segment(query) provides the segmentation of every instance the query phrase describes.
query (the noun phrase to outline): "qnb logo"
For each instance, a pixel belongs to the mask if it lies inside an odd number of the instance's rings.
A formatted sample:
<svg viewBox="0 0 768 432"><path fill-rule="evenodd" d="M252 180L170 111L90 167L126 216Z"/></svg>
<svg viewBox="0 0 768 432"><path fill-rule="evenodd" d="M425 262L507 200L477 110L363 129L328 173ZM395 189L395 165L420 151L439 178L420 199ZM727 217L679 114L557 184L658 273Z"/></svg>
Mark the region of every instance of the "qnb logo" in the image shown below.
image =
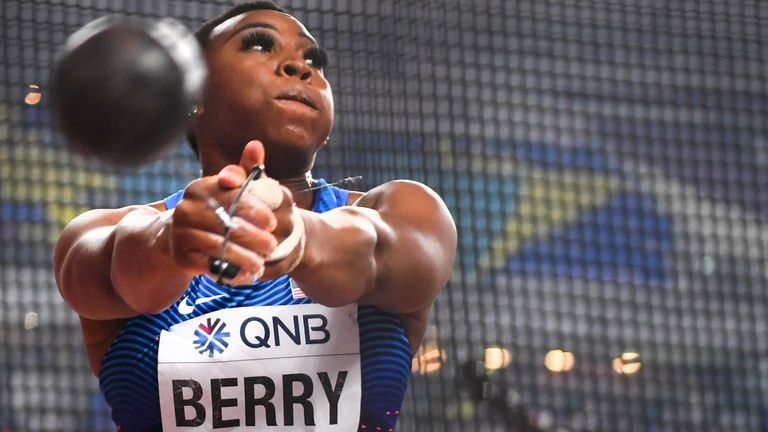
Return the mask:
<svg viewBox="0 0 768 432"><path fill-rule="evenodd" d="M207 351L209 357L213 357L216 352L220 354L229 346L226 339L230 337L230 333L225 331L226 323L217 318L212 322L212 318L208 318L206 323L200 323L194 334L197 338L194 342L195 349L203 356Z"/></svg>

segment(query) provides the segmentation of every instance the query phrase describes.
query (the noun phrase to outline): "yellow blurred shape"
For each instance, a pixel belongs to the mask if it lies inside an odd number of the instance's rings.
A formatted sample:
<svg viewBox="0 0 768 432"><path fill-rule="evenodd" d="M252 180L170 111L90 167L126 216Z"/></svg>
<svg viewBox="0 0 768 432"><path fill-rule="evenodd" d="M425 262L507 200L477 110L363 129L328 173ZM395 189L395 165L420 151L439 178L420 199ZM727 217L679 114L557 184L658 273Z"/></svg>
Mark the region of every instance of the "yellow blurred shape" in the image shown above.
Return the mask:
<svg viewBox="0 0 768 432"><path fill-rule="evenodd" d="M641 359L639 353L633 352L626 352L613 359L612 365L615 372L621 375L629 375L637 373L641 369L642 365Z"/></svg>
<svg viewBox="0 0 768 432"><path fill-rule="evenodd" d="M511 363L512 355L510 351L501 347L490 347L485 349L484 354L484 365L487 370L498 370L507 367Z"/></svg>
<svg viewBox="0 0 768 432"><path fill-rule="evenodd" d="M433 373L439 370L444 363L446 355L444 351L437 348L435 348L428 351L419 351L412 361L412 372L424 375Z"/></svg>
<svg viewBox="0 0 768 432"><path fill-rule="evenodd" d="M24 134L23 139L29 144L14 146L0 146L0 201L5 202L11 201L44 204L47 211L47 223L51 224L53 229L49 230L51 242L55 242L62 227L77 215L89 209L83 204L87 202L86 192L90 189L115 189L119 179L114 175L91 172L86 163L65 151L47 147L41 141L38 132L31 130Z"/></svg>
<svg viewBox="0 0 768 432"><path fill-rule="evenodd" d="M521 187L520 200L515 214L507 222L503 234L493 242L488 253L480 259L480 267L486 269L503 265L506 258L513 253L527 240L536 240L544 238L554 230L566 224L575 222L586 208L603 205L620 186L618 177L574 171L559 172L555 171L532 170Z"/></svg>
<svg viewBox="0 0 768 432"><path fill-rule="evenodd" d="M431 326L426 331L424 340L412 360L412 372L424 375L430 374L440 370L447 358L446 352L439 347L435 327Z"/></svg>
<svg viewBox="0 0 768 432"><path fill-rule="evenodd" d="M547 353L545 357L545 367L552 372L558 373L562 372L566 372L572 369L575 364L575 358L573 353L558 349L556 350L552 350Z"/></svg>
<svg viewBox="0 0 768 432"><path fill-rule="evenodd" d="M24 100L27 105L35 105L40 102L42 97L39 86L35 84L29 84L29 90Z"/></svg>

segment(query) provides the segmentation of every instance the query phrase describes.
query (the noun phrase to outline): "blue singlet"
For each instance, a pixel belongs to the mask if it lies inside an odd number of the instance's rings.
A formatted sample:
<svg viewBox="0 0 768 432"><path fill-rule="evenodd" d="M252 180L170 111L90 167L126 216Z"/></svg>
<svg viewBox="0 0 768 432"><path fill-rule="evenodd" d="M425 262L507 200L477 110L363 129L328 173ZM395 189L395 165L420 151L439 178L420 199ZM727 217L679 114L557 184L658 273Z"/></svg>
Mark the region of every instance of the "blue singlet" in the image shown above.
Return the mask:
<svg viewBox="0 0 768 432"><path fill-rule="evenodd" d="M206 276L195 277L186 291L174 305L159 314L138 316L128 320L106 353L101 366L99 380L101 389L112 410L112 417L120 432L162 431L158 385L158 349L160 332L177 324L205 314L226 309L247 306L299 305L313 303L309 298L293 298L289 276L285 275L270 281L256 283L251 289L233 288L217 284ZM411 366L411 351L406 334L397 315L384 312L375 307L359 305L358 318L360 345L360 365L362 377L359 431L393 431L403 401ZM320 213L346 205L349 192L332 186L317 190L313 211ZM201 297L217 297L213 300L197 305L192 313L183 316L178 309L183 298L188 306ZM183 190L164 199L167 209L174 208L181 199ZM322 179L318 185L327 185Z"/></svg>

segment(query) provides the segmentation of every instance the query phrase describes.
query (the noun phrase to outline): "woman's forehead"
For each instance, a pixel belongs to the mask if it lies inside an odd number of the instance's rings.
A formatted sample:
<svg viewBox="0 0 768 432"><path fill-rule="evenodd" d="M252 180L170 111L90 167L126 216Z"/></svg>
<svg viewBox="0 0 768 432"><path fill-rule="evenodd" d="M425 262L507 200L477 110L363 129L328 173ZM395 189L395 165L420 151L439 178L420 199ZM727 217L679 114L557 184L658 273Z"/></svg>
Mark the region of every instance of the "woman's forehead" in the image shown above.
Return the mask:
<svg viewBox="0 0 768 432"><path fill-rule="evenodd" d="M231 32L242 24L254 22L263 22L268 24L272 24L275 28L280 28L286 26L290 29L290 27L294 27L297 33L302 33L314 41L314 39L303 24L294 17L281 11L268 10L255 10L246 12L228 19L217 26L211 31L210 40L214 39L220 35Z"/></svg>

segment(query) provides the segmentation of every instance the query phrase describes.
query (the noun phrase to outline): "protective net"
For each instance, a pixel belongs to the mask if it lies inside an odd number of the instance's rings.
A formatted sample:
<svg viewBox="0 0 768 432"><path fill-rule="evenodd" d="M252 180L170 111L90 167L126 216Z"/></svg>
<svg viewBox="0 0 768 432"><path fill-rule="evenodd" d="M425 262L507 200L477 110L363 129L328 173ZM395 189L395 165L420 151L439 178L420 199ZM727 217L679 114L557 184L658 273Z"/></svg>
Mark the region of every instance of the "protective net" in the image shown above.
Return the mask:
<svg viewBox="0 0 768 432"><path fill-rule="evenodd" d="M401 431L567 431L765 430L768 426L768 297L765 288L768 233L768 45L768 4L755 0L494 0L458 1L351 0L315 1L283 1L330 52L337 122L330 144L317 161L315 176L332 180L361 174L360 191L397 177L418 180L437 190L447 202L459 228L460 244L453 277L436 302L423 348L414 359L413 375L399 425ZM165 159L136 171L124 171L88 162L68 152L50 125L48 81L55 52L74 29L104 14L178 18L192 28L232 3L221 1L155 0L3 0L0 4L0 314L0 431L115 430L95 379L89 372L76 317L60 298L52 274L52 249L62 225L86 209L155 201L181 188L199 173L191 152L183 145Z"/></svg>

